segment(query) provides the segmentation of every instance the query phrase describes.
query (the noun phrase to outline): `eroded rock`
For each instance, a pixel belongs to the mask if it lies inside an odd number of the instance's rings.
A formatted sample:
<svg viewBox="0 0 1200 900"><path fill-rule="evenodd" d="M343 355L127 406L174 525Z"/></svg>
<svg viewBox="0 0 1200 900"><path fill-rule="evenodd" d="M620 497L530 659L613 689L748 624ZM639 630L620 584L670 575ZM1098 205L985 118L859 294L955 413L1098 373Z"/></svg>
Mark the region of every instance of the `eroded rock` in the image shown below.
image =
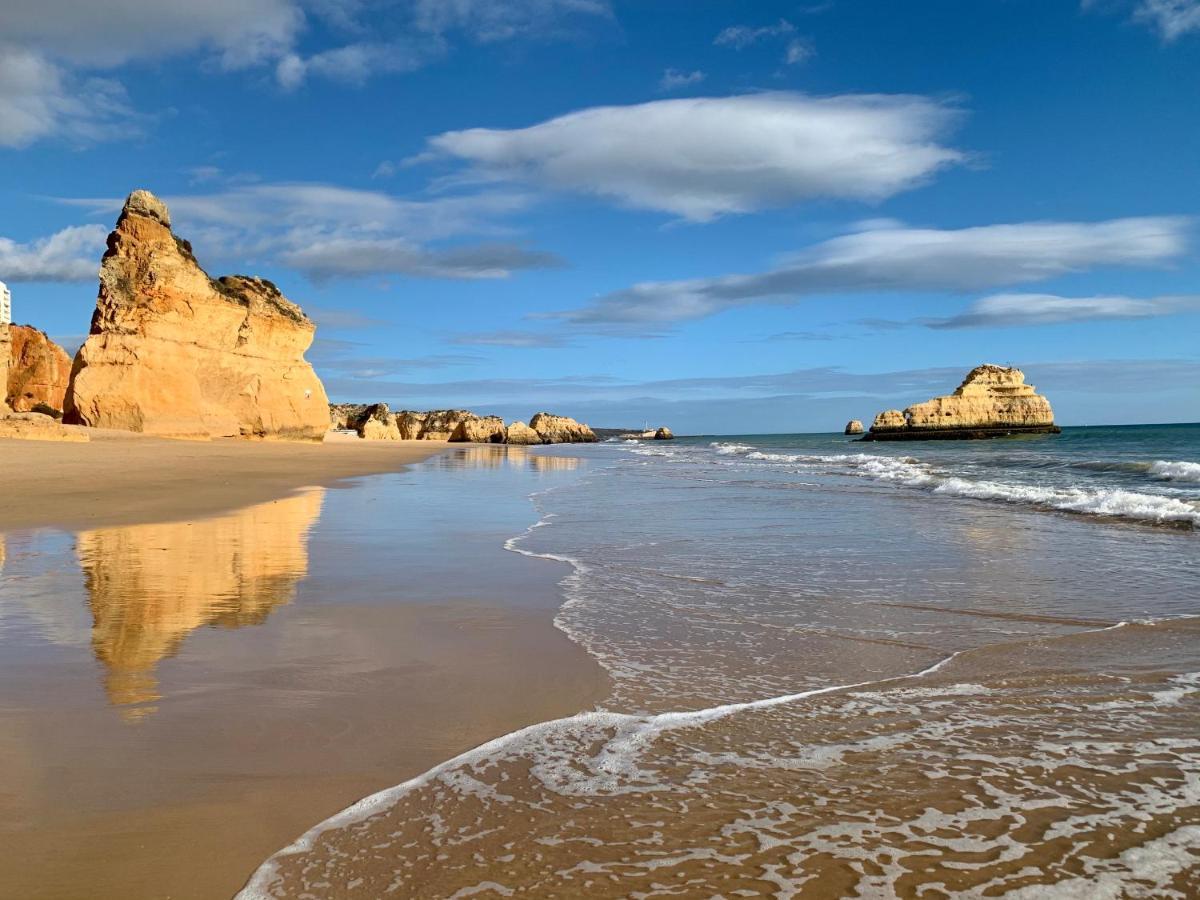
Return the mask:
<svg viewBox="0 0 1200 900"><path fill-rule="evenodd" d="M520 421L515 421L507 426L506 433L506 443L513 445L534 445L543 443L540 435L525 423Z"/></svg>
<svg viewBox="0 0 1200 900"><path fill-rule="evenodd" d="M588 426L568 417L558 416L543 412L539 412L530 420L529 427L541 437L543 443L587 443L596 442L597 437Z"/></svg>
<svg viewBox="0 0 1200 900"><path fill-rule="evenodd" d="M846 424L844 431L844 435L856 435L864 433L864 425L860 420L852 419Z"/></svg>
<svg viewBox="0 0 1200 900"><path fill-rule="evenodd" d="M71 359L64 350L43 332L31 326L13 325L10 329L10 348L7 380L7 402L14 411L21 412L47 408L60 415L63 409L71 368Z"/></svg>
<svg viewBox="0 0 1200 900"><path fill-rule="evenodd" d="M135 191L127 199L102 261L99 294L89 336L75 358L65 402L65 422L175 437L205 438L229 436L321 440L331 424L325 389L303 355L312 342L316 326L268 280L244 276L209 277L197 262L188 243L172 234L167 206L147 191Z"/></svg>
<svg viewBox="0 0 1200 900"><path fill-rule="evenodd" d="M462 420L451 434L448 440L452 442L498 443L505 443L506 431L504 420L495 416L478 417L473 415L468 418Z"/></svg>
<svg viewBox="0 0 1200 900"><path fill-rule="evenodd" d="M878 414L865 440L943 439L948 438L981 438L1023 433L1058 433L1049 401L1036 393L1034 386L1025 384L1024 375L1019 369L985 364L972 370L953 394L932 399L909 407L902 412L890 410Z"/></svg>

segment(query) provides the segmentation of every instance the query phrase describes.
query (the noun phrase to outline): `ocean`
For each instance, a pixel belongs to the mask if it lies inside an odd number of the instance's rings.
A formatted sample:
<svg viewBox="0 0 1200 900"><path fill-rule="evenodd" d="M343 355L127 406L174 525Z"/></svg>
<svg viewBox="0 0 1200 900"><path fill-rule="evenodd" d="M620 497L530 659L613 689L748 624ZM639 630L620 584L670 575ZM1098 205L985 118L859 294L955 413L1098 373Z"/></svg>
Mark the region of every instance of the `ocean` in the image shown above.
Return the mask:
<svg viewBox="0 0 1200 900"><path fill-rule="evenodd" d="M946 897L1089 898L1200 897L1200 425L1064 429L1062 434L976 442L861 444L839 435L743 435L549 448L539 453L572 461L569 476L534 486L529 527L507 537L506 550L562 572L556 626L605 668L612 688L597 706L503 735L338 813L262 864L241 897Z"/></svg>

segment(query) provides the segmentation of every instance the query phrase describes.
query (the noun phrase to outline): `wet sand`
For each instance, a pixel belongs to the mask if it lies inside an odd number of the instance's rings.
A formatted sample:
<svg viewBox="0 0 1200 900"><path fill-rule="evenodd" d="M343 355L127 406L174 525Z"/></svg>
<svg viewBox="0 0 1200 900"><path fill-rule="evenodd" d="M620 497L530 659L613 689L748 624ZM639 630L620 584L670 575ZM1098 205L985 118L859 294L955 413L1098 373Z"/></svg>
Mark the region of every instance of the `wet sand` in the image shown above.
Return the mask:
<svg viewBox="0 0 1200 900"><path fill-rule="evenodd" d="M101 524L124 524L209 515L280 497L307 485L327 485L344 478L395 471L444 451L447 443L423 441L364 441L348 436L332 435L322 444L287 442L257 442L229 439L207 442L164 439L105 429L87 429L90 443L0 440L0 531L45 526L72 528Z"/></svg>
<svg viewBox="0 0 1200 900"><path fill-rule="evenodd" d="M504 552L502 542L537 518L527 499L530 487L569 474L493 448L453 449L408 473L342 482L340 490L294 488L308 480L344 478L363 466L387 466L438 447L389 446L353 459L334 451L314 464L287 446L155 443L167 446L132 509L118 502L87 514L106 523L79 530L6 528L7 559L0 573L0 829L0 897L29 898L232 897L259 863L308 827L356 800L515 728L589 708L610 689L601 668L551 624L565 567ZM239 486L205 487L201 473L237 459L241 495L274 489L292 494L211 517L129 525L174 489L166 461L194 461L178 491L194 509L225 504ZM91 450L114 462L134 441L118 439L62 448L60 459ZM289 459L283 471L260 479L272 462ZM43 507L43 518L63 512L64 500ZM101 496L120 496L111 485L97 485ZM33 519L39 510L27 504L17 514Z"/></svg>

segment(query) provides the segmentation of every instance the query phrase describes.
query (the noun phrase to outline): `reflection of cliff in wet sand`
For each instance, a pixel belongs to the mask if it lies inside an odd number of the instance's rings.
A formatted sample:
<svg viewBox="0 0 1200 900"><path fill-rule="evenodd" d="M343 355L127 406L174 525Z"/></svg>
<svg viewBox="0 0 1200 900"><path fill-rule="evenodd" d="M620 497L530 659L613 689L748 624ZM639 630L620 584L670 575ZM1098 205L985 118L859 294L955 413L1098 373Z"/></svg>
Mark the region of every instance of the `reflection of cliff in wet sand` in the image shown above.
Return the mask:
<svg viewBox="0 0 1200 900"><path fill-rule="evenodd" d="M323 489L313 488L299 495L206 520L97 529L78 534L77 547L94 619L93 652L107 669L106 690L111 702L120 706L159 699L155 669L161 660L174 654L190 632L205 625L232 627L262 623L273 609L292 600L298 580L308 572L307 537L321 512Z"/></svg>

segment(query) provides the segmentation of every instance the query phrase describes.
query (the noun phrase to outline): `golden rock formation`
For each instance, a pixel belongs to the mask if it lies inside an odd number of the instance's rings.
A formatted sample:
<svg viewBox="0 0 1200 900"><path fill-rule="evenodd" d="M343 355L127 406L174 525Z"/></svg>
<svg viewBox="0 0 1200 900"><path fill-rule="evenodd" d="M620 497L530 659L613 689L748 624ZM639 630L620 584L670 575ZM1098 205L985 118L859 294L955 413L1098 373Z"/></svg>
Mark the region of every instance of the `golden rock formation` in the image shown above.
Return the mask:
<svg viewBox="0 0 1200 900"><path fill-rule="evenodd" d="M189 244L173 235L167 206L147 191L134 191L127 199L103 258L98 299L89 336L75 358L66 400L64 421L172 437L207 438L225 436L322 440L330 424L326 392L304 355L314 337L315 325L269 281L243 276L209 277L193 257Z"/></svg>
<svg viewBox="0 0 1200 900"><path fill-rule="evenodd" d="M862 421L856 419L852 419L846 424L844 431L844 435L856 435L864 433L864 427Z"/></svg>
<svg viewBox="0 0 1200 900"><path fill-rule="evenodd" d="M62 412L71 368L71 360L64 350L43 332L31 326L11 325L10 332L9 364L6 381L7 402L14 411L25 412L43 407Z"/></svg>
<svg viewBox="0 0 1200 900"><path fill-rule="evenodd" d="M596 442L597 437L588 426L568 417L558 416L543 412L539 412L530 420L529 427L539 434L543 443L587 443Z"/></svg>
<svg viewBox="0 0 1200 900"><path fill-rule="evenodd" d="M541 436L526 424L520 421L515 421L506 427L506 443L512 445L532 445L542 443Z"/></svg>
<svg viewBox="0 0 1200 900"><path fill-rule="evenodd" d="M989 437L1015 433L1053 433L1058 431L1049 401L1036 393L1034 386L1025 384L1024 375L1019 369L984 364L972 370L952 395L936 397L909 407L903 411L887 410L877 415L866 440L879 440Z"/></svg>
<svg viewBox="0 0 1200 900"><path fill-rule="evenodd" d="M478 417L473 415L461 421L449 437L450 442L499 443L504 443L506 438L506 430L504 420L495 416Z"/></svg>
<svg viewBox="0 0 1200 900"><path fill-rule="evenodd" d="M315 487L301 494L215 518L195 521L105 528L78 533L76 545L94 621L92 640L95 656L107 669L105 689L113 705L126 706L159 699L155 670L162 659L172 656L191 632L205 626L239 627L263 622L273 609L292 600L298 581L308 573L307 535L320 516L324 490ZM138 718L138 710L130 710L130 718Z"/></svg>

